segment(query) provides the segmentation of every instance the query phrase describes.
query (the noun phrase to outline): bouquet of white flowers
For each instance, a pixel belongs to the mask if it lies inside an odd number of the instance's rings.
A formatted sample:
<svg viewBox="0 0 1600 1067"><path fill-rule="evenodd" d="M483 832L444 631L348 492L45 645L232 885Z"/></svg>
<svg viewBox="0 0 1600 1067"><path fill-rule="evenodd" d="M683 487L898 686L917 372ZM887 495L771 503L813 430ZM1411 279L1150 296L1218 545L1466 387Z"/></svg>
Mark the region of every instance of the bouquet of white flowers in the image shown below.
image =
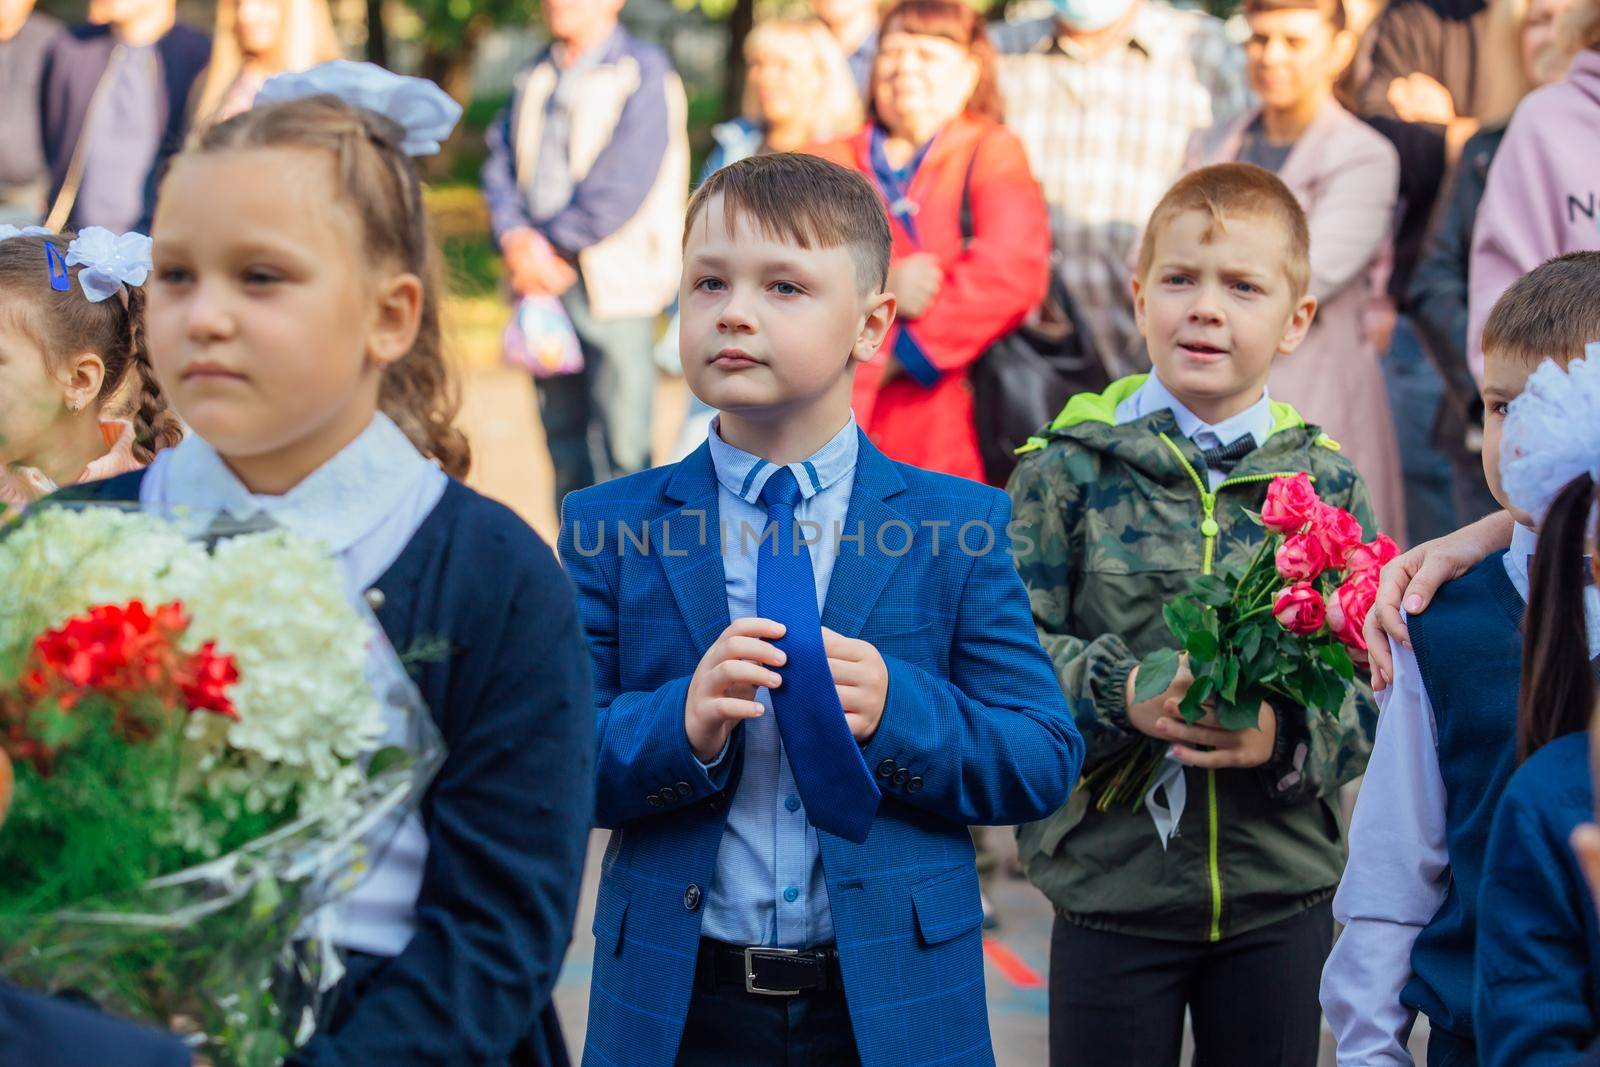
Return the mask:
<svg viewBox="0 0 1600 1067"><path fill-rule="evenodd" d="M107 507L46 507L9 529L0 543L0 743L16 765L16 795L0 847L0 970L14 981L43 988L76 990L121 1013L166 1026L178 1019L217 1065L276 1065L316 1024L316 996L338 970L335 954L308 936L305 919L352 888L417 802L443 758L437 730L374 618L347 593L337 565L315 544L275 528L206 543L184 531L185 519Z"/></svg>

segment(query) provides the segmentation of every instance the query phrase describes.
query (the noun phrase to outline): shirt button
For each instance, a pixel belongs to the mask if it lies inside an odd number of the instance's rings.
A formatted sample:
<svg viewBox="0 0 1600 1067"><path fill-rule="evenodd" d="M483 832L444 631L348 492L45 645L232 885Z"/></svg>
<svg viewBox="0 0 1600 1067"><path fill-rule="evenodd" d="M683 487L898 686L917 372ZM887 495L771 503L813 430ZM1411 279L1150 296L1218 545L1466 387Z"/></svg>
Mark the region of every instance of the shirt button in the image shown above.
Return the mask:
<svg viewBox="0 0 1600 1067"><path fill-rule="evenodd" d="M384 592L376 586L367 590L364 595L365 601L371 610L375 611L379 610L384 606L386 599Z"/></svg>
<svg viewBox="0 0 1600 1067"><path fill-rule="evenodd" d="M800 797L792 794L785 799L784 804L786 810L792 813L798 811L801 805Z"/></svg>
<svg viewBox="0 0 1600 1067"><path fill-rule="evenodd" d="M783 893L783 899L789 903L793 903L798 899L799 891L796 887L791 886L785 889Z"/></svg>

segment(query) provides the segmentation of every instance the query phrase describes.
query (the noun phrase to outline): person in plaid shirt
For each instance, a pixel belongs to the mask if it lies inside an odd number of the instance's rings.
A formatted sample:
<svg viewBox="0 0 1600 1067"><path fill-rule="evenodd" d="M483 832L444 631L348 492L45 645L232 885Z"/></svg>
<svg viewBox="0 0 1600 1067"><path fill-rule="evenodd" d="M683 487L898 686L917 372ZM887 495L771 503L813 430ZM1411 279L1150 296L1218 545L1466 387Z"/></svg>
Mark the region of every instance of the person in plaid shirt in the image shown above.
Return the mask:
<svg viewBox="0 0 1600 1067"><path fill-rule="evenodd" d="M1129 261L1146 217L1182 169L1190 134L1241 115L1249 101L1242 51L1226 37L1222 21L1203 13L1178 10L1154 0L1051 0L1056 15L992 28L1008 125L1022 138L1050 208L1057 267L1068 290L1090 322L1102 361L1113 376L1149 368L1132 311Z"/></svg>

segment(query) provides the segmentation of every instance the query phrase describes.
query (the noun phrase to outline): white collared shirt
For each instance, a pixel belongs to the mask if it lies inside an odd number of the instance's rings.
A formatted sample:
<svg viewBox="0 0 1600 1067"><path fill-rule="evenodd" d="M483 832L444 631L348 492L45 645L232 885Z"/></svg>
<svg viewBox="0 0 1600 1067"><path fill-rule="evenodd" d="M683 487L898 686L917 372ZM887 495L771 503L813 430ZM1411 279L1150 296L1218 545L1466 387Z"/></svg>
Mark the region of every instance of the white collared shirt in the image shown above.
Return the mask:
<svg viewBox="0 0 1600 1067"><path fill-rule="evenodd" d="M1443 904L1451 878L1446 840L1446 792L1438 761L1436 719L1413 651L1391 641L1394 682L1378 696L1381 717L1349 832L1349 861L1334 900L1334 915L1345 927L1326 964L1321 982L1321 1003L1338 1046L1339 1065L1409 1065L1413 1062L1403 1037L1412 1027L1414 1013L1400 1002L1400 993L1412 974L1410 958L1414 941ZM1519 595L1527 602L1529 565L1537 544L1537 532L1518 524L1503 562ZM1600 591L1589 585L1584 594L1590 656L1600 655Z"/></svg>
<svg viewBox="0 0 1600 1067"><path fill-rule="evenodd" d="M393 564L442 497L449 480L441 469L419 453L391 419L379 413L359 437L281 497L251 494L211 445L192 433L175 447L158 453L141 483L140 505L146 510L165 512L182 507L192 511L202 529L222 513L242 522L261 515L297 534L323 543L337 559L352 603L362 605L364 592ZM382 955L399 955L414 931L414 907L427 854L427 838L418 814L409 815L381 858L348 896L319 915L320 931L341 947ZM380 692L406 676L381 629L373 634L367 673ZM385 744L403 743L406 736L404 721L391 721Z"/></svg>
<svg viewBox="0 0 1600 1067"><path fill-rule="evenodd" d="M1261 397L1248 408L1216 424L1207 423L1194 413L1166 387L1157 374L1152 372L1142 386L1118 405L1115 412L1116 424L1124 424L1163 410L1171 411L1180 432L1204 450L1228 445L1247 435L1252 437L1257 447L1264 444L1272 432L1273 420L1270 399L1264 388ZM1227 478L1226 472L1207 470L1208 487L1213 490Z"/></svg>

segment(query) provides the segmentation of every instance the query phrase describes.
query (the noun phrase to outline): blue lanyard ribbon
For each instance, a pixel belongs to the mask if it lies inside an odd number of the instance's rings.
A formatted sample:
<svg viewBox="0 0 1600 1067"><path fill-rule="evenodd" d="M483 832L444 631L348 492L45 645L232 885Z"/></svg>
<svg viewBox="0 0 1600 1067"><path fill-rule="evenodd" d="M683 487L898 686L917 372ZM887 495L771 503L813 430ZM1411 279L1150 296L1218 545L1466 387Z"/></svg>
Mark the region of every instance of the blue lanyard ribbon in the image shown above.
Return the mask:
<svg viewBox="0 0 1600 1067"><path fill-rule="evenodd" d="M870 137L870 159L874 178L884 196L890 215L900 223L914 244L921 248L921 243L914 219L920 207L909 195L909 188L920 166L932 145L932 140L919 147L905 168L896 170L888 161L885 149L887 135L881 126L873 125Z"/></svg>

